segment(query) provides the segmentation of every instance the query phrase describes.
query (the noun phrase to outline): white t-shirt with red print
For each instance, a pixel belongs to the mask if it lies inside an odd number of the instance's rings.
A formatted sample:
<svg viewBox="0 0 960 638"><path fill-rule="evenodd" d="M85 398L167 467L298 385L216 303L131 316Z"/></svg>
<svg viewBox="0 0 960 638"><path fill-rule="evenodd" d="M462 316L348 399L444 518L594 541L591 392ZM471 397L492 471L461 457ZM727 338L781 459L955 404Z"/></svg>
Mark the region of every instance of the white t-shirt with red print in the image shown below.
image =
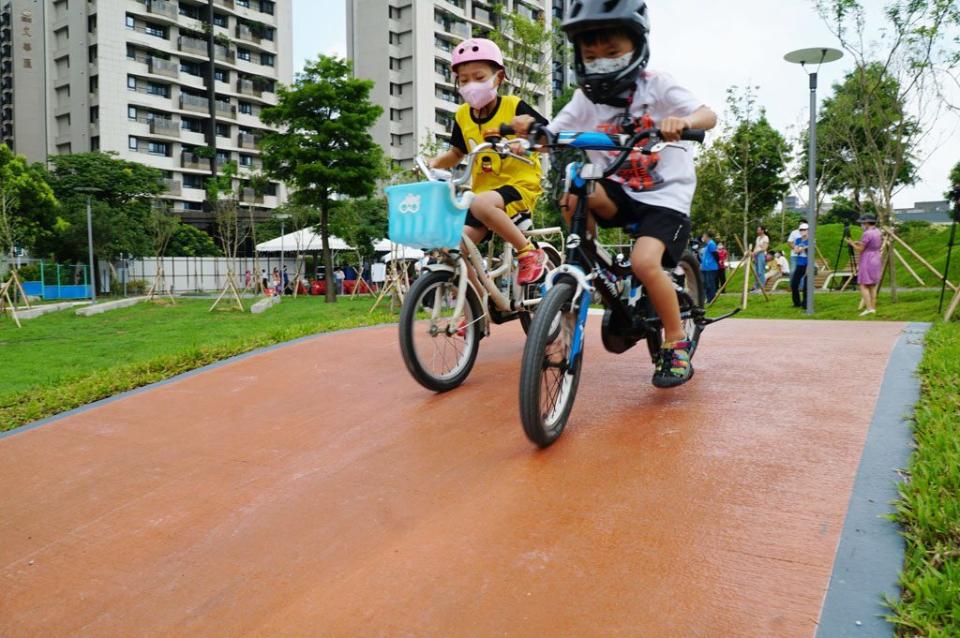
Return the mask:
<svg viewBox="0 0 960 638"><path fill-rule="evenodd" d="M626 170L618 174L616 181L624 184L624 190L631 198L646 204L665 207L689 215L696 184L692 143L682 142L686 150L670 147L663 149L654 165L637 170L636 162L631 170L631 160L625 163ZM638 80L629 109L630 116L638 123L645 114L656 126L667 117L686 117L705 104L681 86L668 74L655 71L645 71ZM609 133L620 132L620 124L626 108L593 103L578 89L571 100L556 116L547 128L552 132L569 131L601 131ZM588 151L590 161L606 168L618 154L601 151ZM644 178L637 178L638 171Z"/></svg>

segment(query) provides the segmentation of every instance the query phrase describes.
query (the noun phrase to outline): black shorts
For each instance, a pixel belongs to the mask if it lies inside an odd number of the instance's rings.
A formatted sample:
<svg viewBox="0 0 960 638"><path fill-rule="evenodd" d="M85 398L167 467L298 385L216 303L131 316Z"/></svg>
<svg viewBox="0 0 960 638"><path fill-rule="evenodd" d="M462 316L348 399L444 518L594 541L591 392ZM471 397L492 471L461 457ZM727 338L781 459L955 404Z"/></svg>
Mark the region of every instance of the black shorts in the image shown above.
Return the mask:
<svg viewBox="0 0 960 638"><path fill-rule="evenodd" d="M522 197L518 190L514 186L506 185L493 190L500 194L506 207L514 202L521 201ZM473 228L484 228L485 224L474 216L469 210L466 217L465 224ZM511 218L516 225L520 226L521 222L530 219L530 213L521 213ZM482 241L487 241L492 235L492 231L488 231Z"/></svg>
<svg viewBox="0 0 960 638"><path fill-rule="evenodd" d="M629 196L624 190L623 185L611 180L602 180L600 183L607 195L617 208L617 212L612 219L604 219L594 216L597 225L604 228L622 228L633 237L652 237L661 241L666 247L663 262L665 266L675 266L679 261L689 242L691 231L691 222L688 216L669 208L642 203Z"/></svg>

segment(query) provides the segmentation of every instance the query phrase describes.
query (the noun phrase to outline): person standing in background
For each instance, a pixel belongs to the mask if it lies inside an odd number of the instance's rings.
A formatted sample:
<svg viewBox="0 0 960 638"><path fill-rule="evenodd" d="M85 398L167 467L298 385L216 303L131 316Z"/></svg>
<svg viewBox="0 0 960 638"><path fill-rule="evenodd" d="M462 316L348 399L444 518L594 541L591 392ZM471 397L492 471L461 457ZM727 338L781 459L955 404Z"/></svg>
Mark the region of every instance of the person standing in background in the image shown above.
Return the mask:
<svg viewBox="0 0 960 638"><path fill-rule="evenodd" d="M858 274L858 283L865 308L860 314L861 317L876 313L876 306L877 292L883 272L881 250L883 242L881 232L876 228L877 218L872 214L864 214L857 221L863 227L863 235L859 241L854 241L850 238L845 239L860 255L860 260Z"/></svg>
<svg viewBox="0 0 960 638"><path fill-rule="evenodd" d="M796 240L800 237L801 229L808 226L805 220L801 220L797 227L790 232L786 242L790 249L790 271L795 270L796 264L796 256L793 252L792 249Z"/></svg>
<svg viewBox="0 0 960 638"><path fill-rule="evenodd" d="M720 243L717 250L718 258L718 275L717 282L718 290L723 288L726 284L726 274L727 260L729 256L728 252L724 244Z"/></svg>
<svg viewBox="0 0 960 638"><path fill-rule="evenodd" d="M759 226L757 229L757 238L754 244L753 254L755 273L755 285L752 291L759 293L765 286L767 262L767 251L769 247L769 237L767 236L765 227Z"/></svg>
<svg viewBox="0 0 960 638"><path fill-rule="evenodd" d="M719 266L718 250L711 231L705 231L701 238L703 245L701 256L701 271L703 278L706 297L706 303L710 303L716 295L717 289L717 281Z"/></svg>
<svg viewBox="0 0 960 638"><path fill-rule="evenodd" d="M798 308L802 308L806 306L806 298L807 294L806 283L806 273L808 262L808 253L809 249L808 230L807 224L801 224L800 231L800 237L796 239L792 247L796 265L793 269L790 283L791 287L793 306ZM803 295L802 300L800 293L802 289Z"/></svg>

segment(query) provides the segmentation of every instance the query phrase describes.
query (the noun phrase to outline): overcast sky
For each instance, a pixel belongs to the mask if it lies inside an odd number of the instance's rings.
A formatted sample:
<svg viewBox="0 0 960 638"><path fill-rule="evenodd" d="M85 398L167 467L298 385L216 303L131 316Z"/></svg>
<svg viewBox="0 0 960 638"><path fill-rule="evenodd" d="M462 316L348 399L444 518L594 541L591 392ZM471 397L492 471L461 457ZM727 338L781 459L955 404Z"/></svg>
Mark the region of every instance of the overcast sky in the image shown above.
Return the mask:
<svg viewBox="0 0 960 638"><path fill-rule="evenodd" d="M757 85L758 104L766 108L771 124L789 137L794 136L798 127L805 127L809 116L807 79L800 67L784 62L783 55L792 49L838 45L813 9L812 0L649 0L652 27L650 68L668 71L723 117L727 87ZM346 52L346 0L293 0L295 70L302 68L304 60L326 54L344 56ZM920 171L921 183L903 190L894 198L897 207L909 207L916 201L941 199L948 186L947 174L960 157L960 116L948 113L939 118L935 140L917 153L924 161ZM821 68L819 98L829 94L831 82L839 81L852 64L849 57ZM880 0L866 0L868 6L882 7Z"/></svg>

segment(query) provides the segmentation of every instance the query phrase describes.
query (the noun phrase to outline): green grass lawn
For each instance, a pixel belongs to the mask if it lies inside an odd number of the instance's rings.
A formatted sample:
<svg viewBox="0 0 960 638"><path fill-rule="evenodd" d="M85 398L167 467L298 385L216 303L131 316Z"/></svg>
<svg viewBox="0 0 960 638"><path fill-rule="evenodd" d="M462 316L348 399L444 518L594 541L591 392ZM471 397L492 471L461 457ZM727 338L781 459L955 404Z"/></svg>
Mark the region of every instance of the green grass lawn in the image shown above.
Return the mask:
<svg viewBox="0 0 960 638"><path fill-rule="evenodd" d="M916 448L911 458L907 482L902 485L897 514L907 544L904 568L900 580L902 595L900 601L888 601L894 613L889 619L897 625L900 636L942 638L960 636L960 323L936 324L927 335L926 348L920 370L922 385L921 399L916 407L914 432Z"/></svg>
<svg viewBox="0 0 960 638"><path fill-rule="evenodd" d="M804 310L792 307L791 294L782 292L769 295L769 300L758 294L749 294L747 309L736 316L744 318L845 320L890 321L909 321L932 322L938 318L939 291L903 290L898 292L898 304L891 303L890 294L882 291L878 297L877 313L866 318L859 317L860 292L817 292L815 299L815 314L809 317ZM708 316L716 316L732 310L740 305L741 294L724 293L708 310ZM950 302L949 295L944 305Z"/></svg>
<svg viewBox="0 0 960 638"><path fill-rule="evenodd" d="M207 312L213 301L181 299L175 306L149 302L91 317L78 317L72 309L21 322L24 328L18 330L8 316L0 318L0 432L202 366L249 350L315 333L395 321L397 317L382 306L372 314L367 313L374 302L369 298L341 299L335 304L326 304L315 296L289 299L261 314L221 311Z"/></svg>

